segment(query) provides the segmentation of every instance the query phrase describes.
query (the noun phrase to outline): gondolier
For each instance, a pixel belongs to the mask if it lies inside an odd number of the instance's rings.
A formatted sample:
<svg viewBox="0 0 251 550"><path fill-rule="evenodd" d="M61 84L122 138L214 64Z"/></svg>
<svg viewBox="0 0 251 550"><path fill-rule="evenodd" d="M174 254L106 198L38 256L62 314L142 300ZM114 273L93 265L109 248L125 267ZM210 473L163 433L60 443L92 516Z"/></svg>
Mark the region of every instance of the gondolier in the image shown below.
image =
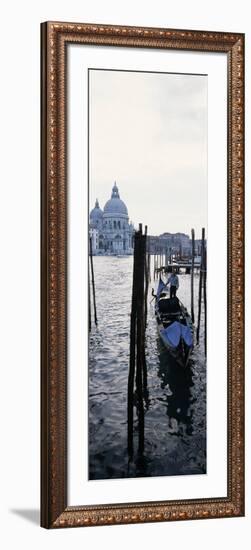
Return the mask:
<svg viewBox="0 0 251 550"><path fill-rule="evenodd" d="M173 271L169 277L167 282L166 285L167 287L169 283L170 285L170 298L176 297L176 293L179 287L179 279L177 274Z"/></svg>

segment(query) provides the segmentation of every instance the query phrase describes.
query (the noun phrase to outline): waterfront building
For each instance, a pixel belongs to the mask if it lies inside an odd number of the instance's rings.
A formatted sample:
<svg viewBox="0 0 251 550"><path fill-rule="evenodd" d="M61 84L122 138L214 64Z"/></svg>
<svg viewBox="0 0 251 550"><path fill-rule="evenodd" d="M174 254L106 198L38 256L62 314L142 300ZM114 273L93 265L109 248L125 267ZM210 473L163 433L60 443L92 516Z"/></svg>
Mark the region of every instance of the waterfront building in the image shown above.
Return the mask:
<svg viewBox="0 0 251 550"><path fill-rule="evenodd" d="M93 223L90 223L89 226L89 236L91 240L92 244L92 252L94 255L97 254L99 247L99 232L98 230Z"/></svg>
<svg viewBox="0 0 251 550"><path fill-rule="evenodd" d="M95 207L91 210L90 215L89 234L92 241L93 254L110 254L127 255L133 253L133 242L134 228L132 223L129 223L129 219L127 207L121 199L117 185L115 181L112 191L111 197L106 203L103 210L100 208L98 199L96 199Z"/></svg>
<svg viewBox="0 0 251 550"><path fill-rule="evenodd" d="M191 241L188 235L180 232L172 234L167 232L160 235L160 240L162 240L163 244L167 248L171 249L173 253L180 254L181 256L184 255L190 254L191 250Z"/></svg>
<svg viewBox="0 0 251 550"><path fill-rule="evenodd" d="M167 233L167 232L157 236L148 236L148 249L151 254L164 254L168 257L174 256L179 257L187 257L191 256L192 250L192 241L188 234L180 233ZM201 240L196 238L195 243L195 255L201 255Z"/></svg>

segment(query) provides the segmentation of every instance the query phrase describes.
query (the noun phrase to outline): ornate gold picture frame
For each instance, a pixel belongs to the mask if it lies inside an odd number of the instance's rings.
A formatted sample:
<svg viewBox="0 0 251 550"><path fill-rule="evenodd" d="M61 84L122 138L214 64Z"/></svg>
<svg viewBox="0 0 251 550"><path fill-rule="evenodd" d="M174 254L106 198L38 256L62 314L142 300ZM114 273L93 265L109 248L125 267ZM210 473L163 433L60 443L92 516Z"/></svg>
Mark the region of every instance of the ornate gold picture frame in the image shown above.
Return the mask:
<svg viewBox="0 0 251 550"><path fill-rule="evenodd" d="M41 241L41 327L41 525L46 528L103 525L244 516L244 38L243 34L102 25L83 24L60 22L48 22L41 25ZM152 49L174 51L226 53L228 66L227 115L228 144L227 149L228 179L227 186L228 265L227 288L228 301L227 324L228 371L227 384L227 496L182 500L165 500L139 502L69 506L67 498L67 409L68 405L67 352L67 264L68 258L67 221L67 49L70 44L89 45L97 47L144 48L145 54Z"/></svg>

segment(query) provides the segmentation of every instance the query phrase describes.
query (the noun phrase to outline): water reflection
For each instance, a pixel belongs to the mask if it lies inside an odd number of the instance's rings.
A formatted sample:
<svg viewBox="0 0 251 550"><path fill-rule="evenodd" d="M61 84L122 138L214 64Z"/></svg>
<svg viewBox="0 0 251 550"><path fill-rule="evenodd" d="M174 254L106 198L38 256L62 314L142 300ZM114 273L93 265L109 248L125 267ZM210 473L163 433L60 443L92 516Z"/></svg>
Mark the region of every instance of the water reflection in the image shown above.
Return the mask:
<svg viewBox="0 0 251 550"><path fill-rule="evenodd" d="M180 367L175 360L165 349L160 340L157 343L159 351L159 364L157 373L161 381L161 389L166 389L165 393L166 405L167 403L166 412L168 419L168 424L169 428L168 433L172 435L183 436L185 431L187 435L191 435L193 432L193 428L192 424L193 416L190 406L194 401L191 396L191 388L194 386L192 376L193 363L191 359L186 368Z"/></svg>
<svg viewBox="0 0 251 550"><path fill-rule="evenodd" d="M90 335L89 362L89 479L102 479L149 476L202 474L206 472L206 364L203 347L203 323L201 329L202 345L194 348L189 365L185 370L178 366L159 340L153 306L148 306L148 321L146 333L146 354L148 386L143 396L144 406L144 453L138 453L139 428L137 409L137 399L134 395L133 456L129 461L127 449L127 395L132 268L132 258L94 257L94 266L97 291L98 330L94 329ZM189 308L190 284L190 277L180 275L179 298ZM195 278L195 298L198 291L198 282Z"/></svg>

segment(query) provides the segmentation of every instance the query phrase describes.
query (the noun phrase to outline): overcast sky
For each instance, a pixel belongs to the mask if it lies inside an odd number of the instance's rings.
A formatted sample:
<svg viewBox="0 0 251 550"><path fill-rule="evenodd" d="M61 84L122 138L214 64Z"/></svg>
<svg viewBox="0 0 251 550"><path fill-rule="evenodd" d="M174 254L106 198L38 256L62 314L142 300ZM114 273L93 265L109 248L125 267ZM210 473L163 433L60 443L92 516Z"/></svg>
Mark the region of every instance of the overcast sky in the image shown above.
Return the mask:
<svg viewBox="0 0 251 550"><path fill-rule="evenodd" d="M119 188L120 197L127 205L130 218L137 228L139 221L148 226L148 234L156 235L165 232L190 232L194 226L197 238L201 233L201 227L207 224L207 76L94 70L90 70L89 148L90 152L90 208L94 206L95 198L99 199L101 209L110 197L113 184L115 179Z"/></svg>

